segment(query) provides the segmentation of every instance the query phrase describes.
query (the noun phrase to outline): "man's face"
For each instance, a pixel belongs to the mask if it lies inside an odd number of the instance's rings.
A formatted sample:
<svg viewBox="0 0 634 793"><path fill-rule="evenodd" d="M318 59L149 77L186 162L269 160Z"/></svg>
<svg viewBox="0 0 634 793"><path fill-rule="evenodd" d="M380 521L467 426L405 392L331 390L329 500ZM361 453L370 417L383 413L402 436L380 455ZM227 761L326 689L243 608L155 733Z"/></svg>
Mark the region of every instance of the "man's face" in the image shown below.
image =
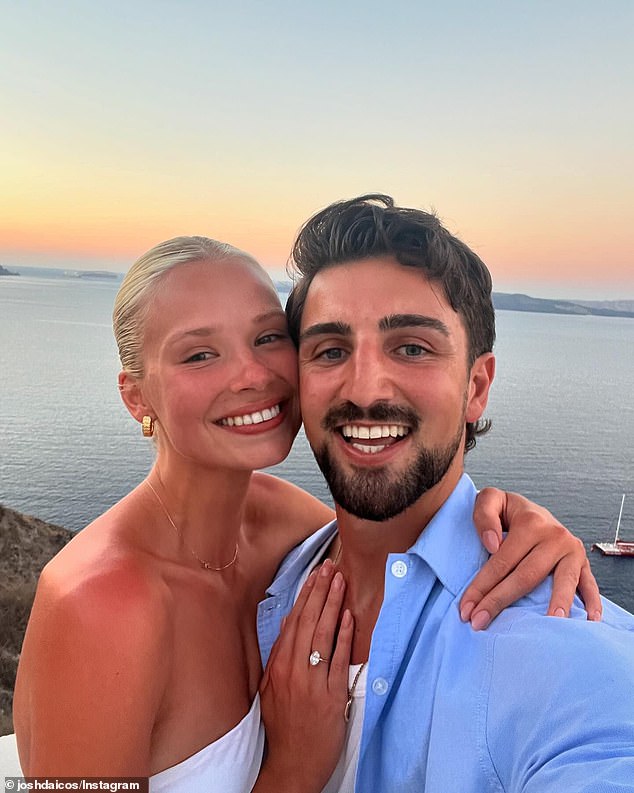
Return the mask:
<svg viewBox="0 0 634 793"><path fill-rule="evenodd" d="M493 371L493 357L489 354L479 357L469 372L467 336L460 317L447 302L440 284L429 281L421 271L401 265L392 257L379 257L333 266L316 275L309 289L301 322L299 355L301 407L307 437L338 506L363 519L384 521L402 512L442 480L450 470L456 482L461 472L466 421L475 421L483 412Z"/></svg>

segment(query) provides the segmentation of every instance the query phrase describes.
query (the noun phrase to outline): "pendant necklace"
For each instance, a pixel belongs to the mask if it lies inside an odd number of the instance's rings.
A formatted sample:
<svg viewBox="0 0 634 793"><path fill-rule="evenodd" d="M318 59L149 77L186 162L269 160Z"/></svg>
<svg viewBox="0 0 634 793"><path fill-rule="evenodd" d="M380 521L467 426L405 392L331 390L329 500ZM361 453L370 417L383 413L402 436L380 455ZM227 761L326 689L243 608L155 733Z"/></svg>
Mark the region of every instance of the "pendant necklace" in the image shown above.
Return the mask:
<svg viewBox="0 0 634 793"><path fill-rule="evenodd" d="M344 719L346 723L349 723L351 710L355 691L361 675L368 661L362 663L356 673L351 686L348 689L348 698L344 710ZM337 564L341 555L343 546L340 538L340 545L336 555L333 561L333 565Z"/></svg>
<svg viewBox="0 0 634 793"><path fill-rule="evenodd" d="M368 662L363 662L360 667L355 676L351 687L348 690L348 699L345 706L344 713L344 719L347 724L350 720L350 713L354 695L356 688L362 672L367 663Z"/></svg>

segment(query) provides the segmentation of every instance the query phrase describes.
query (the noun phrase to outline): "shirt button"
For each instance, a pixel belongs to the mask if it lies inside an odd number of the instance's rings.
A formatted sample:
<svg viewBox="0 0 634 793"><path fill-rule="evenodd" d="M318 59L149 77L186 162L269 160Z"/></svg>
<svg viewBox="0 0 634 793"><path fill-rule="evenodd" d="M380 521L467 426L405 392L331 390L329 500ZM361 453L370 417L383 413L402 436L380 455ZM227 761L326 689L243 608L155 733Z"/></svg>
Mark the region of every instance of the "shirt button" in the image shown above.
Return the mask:
<svg viewBox="0 0 634 793"><path fill-rule="evenodd" d="M403 578L407 575L408 569L407 564L401 560L399 560L392 563L391 568L391 573L397 578Z"/></svg>
<svg viewBox="0 0 634 793"><path fill-rule="evenodd" d="M387 681L383 677L379 677L374 680L372 684L372 688L373 692L379 696L382 696L386 694L389 686Z"/></svg>

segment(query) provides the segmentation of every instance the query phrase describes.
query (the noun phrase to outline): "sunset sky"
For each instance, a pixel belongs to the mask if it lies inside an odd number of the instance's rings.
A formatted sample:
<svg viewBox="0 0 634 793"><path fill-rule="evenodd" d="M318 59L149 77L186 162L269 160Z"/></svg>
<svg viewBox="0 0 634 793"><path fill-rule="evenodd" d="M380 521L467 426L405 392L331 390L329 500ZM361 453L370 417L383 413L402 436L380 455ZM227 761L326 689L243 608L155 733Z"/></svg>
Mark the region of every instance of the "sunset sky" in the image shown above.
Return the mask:
<svg viewBox="0 0 634 793"><path fill-rule="evenodd" d="M203 234L227 241L254 253L274 274L281 275L294 233L308 216L331 201L370 191L388 192L401 204L434 209L489 264L497 289L546 296L634 299L634 8L632 0L448 0L442 3L423 0L222 1L208 0L111 0L100 4L83 0L0 0L0 265L30 264L123 270L146 248L176 234Z"/></svg>

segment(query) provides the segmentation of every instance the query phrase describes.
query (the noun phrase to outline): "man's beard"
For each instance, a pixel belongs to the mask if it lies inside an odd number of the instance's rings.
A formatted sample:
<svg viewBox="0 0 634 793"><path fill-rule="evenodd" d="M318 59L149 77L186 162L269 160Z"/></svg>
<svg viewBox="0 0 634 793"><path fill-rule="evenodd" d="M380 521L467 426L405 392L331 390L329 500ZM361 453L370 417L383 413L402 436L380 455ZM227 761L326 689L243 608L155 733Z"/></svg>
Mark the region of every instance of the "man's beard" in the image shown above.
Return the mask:
<svg viewBox="0 0 634 793"><path fill-rule="evenodd" d="M416 457L406 470L390 473L387 467L380 469L367 469L359 468L347 474L331 454L327 444L312 449L320 469L326 480L335 502L350 514L362 519L380 522L393 518L415 503L422 495L440 482L447 472L463 441L465 423L463 407L463 414L454 437L447 445L433 448L418 445ZM361 419L384 423L403 423L409 425L412 433L419 427L420 419L410 410L382 404L364 411L350 403L330 411L321 423L324 428L332 430L343 421L352 423Z"/></svg>

